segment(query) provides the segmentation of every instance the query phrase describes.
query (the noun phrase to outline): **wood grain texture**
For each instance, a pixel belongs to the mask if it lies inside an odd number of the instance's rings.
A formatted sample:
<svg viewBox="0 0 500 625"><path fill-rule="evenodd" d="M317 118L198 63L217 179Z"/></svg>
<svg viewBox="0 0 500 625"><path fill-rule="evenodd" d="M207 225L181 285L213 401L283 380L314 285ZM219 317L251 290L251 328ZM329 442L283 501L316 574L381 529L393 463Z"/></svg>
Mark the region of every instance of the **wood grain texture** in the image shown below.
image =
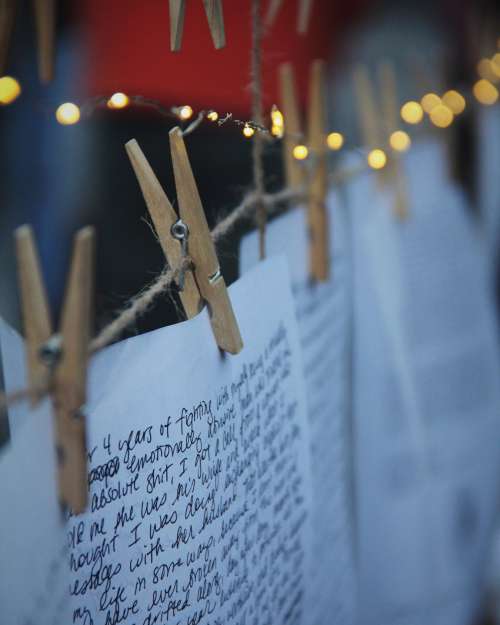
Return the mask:
<svg viewBox="0 0 500 625"><path fill-rule="evenodd" d="M85 418L79 412L86 400L86 387L93 298L94 270L93 271L95 234L93 228L87 227L76 233L66 293L63 305L61 325L62 351L60 360L55 370L53 395L56 418L56 433L58 446L60 494L63 501L77 514L85 511L87 500L87 459L85 425Z"/></svg>
<svg viewBox="0 0 500 625"><path fill-rule="evenodd" d="M325 281L329 278L330 270L329 236L328 217L326 209L326 199L328 179L327 172L326 117L326 86L325 63L321 60L316 60L311 64L309 95L308 122L308 143L314 159L310 177L308 195L308 223L310 239L310 267L311 277L317 281Z"/></svg>
<svg viewBox="0 0 500 625"><path fill-rule="evenodd" d="M26 342L26 353L28 380L31 391L31 401L34 405L39 399L39 393L37 389L44 380L48 379L48 372L46 364L40 359L40 348L51 336L53 332L47 296L42 276L39 259L31 227L25 224L15 231L15 239L20 297L20 305Z"/></svg>
<svg viewBox="0 0 500 625"><path fill-rule="evenodd" d="M180 215L189 228L189 253L194 262L194 271L197 285L203 298L207 303L212 327L218 346L223 350L234 354L240 352L243 346L241 336L224 280L220 272L219 262L210 233L197 187L188 157L181 131L176 127L169 132L171 153Z"/></svg>
<svg viewBox="0 0 500 625"><path fill-rule="evenodd" d="M182 254L180 242L171 235L171 226L177 221L178 217L151 167L136 140L130 140L125 147L139 184L161 246L168 264L174 267L180 265ZM184 288L179 294L186 316L191 319L203 308L203 301L192 273L188 271L185 275Z"/></svg>

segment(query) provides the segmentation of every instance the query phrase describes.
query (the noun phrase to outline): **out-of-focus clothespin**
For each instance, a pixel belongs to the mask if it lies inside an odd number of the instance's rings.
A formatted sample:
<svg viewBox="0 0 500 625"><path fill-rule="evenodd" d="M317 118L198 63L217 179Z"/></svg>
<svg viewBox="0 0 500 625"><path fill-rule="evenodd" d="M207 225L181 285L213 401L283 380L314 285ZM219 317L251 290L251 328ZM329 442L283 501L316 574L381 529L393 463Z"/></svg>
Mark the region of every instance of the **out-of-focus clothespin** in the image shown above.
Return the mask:
<svg viewBox="0 0 500 625"><path fill-rule="evenodd" d="M203 0L206 15L213 42L216 49L222 49L226 44L222 0ZM170 43L171 51L179 51L181 48L184 25L184 21L186 4L186 0L169 0L170 22Z"/></svg>
<svg viewBox="0 0 500 625"><path fill-rule="evenodd" d="M382 97L382 107L384 122L385 133L388 138L394 133L400 130L399 123L397 90L395 70L392 63L385 61L379 65L378 71L379 75L379 81ZM401 166L400 153L393 153L389 163L388 172L394 186L395 192L394 213L400 219L405 219L408 215L408 198L406 181L403 169Z"/></svg>
<svg viewBox="0 0 500 625"><path fill-rule="evenodd" d="M363 144L368 149L368 162L370 166L377 170L377 181L382 185L386 183L386 174L384 170L386 159L386 154L384 149L386 141L383 135L382 121L380 115L377 114L378 108L375 99L372 82L369 76L367 66L359 64L355 69L353 75L357 104L358 116Z"/></svg>
<svg viewBox="0 0 500 625"><path fill-rule="evenodd" d="M172 236L172 229L178 220L176 213L149 163L135 139L128 142L125 147L139 184L167 263L173 266L179 266L182 259L182 253L181 242ZM192 318L203 308L203 302L192 272L185 272L182 287L179 291L179 296L187 318Z"/></svg>
<svg viewBox="0 0 500 625"><path fill-rule="evenodd" d="M188 232L188 252L194 263L194 276L201 296L208 306L210 320L216 341L220 349L233 354L240 352L243 344L240 332L219 263L189 160L181 130L176 126L169 133L171 153L180 217Z"/></svg>
<svg viewBox="0 0 500 625"><path fill-rule="evenodd" d="M303 133L301 129L300 113L297 96L294 77L293 68L290 63L285 63L280 66L279 70L281 97L281 104L284 117L283 154L287 187L295 188L299 188L303 186L305 182L305 171L302 165L294 158L293 151L296 146L304 142Z"/></svg>
<svg viewBox="0 0 500 625"><path fill-rule="evenodd" d="M34 7L37 37L38 55L38 67L40 82L47 83L53 79L54 73L54 47L55 25L55 0L33 0ZM6 63L18 0L0 0L0 77L5 71Z"/></svg>
<svg viewBox="0 0 500 625"><path fill-rule="evenodd" d="M311 277L317 281L327 281L330 271L329 237L328 218L326 208L326 199L328 184L327 170L326 117L326 86L325 63L321 60L314 60L311 66L310 77L308 111L308 145L313 159L308 186L308 223L310 238L310 263Z"/></svg>
<svg viewBox="0 0 500 625"><path fill-rule="evenodd" d="M299 0L299 3L297 19L297 32L302 35L307 34L311 13L313 2L313 0ZM273 24L277 15L283 4L283 0L270 0L269 2L264 24L269 28Z"/></svg>
<svg viewBox="0 0 500 625"><path fill-rule="evenodd" d="M32 400L33 404L39 399L43 391L48 388L54 406L60 499L76 514L83 512L86 507L88 490L85 421L82 411L86 398L86 384L92 309L94 240L94 229L89 227L84 228L76 234L69 276L63 305L60 334L53 335L48 305L38 257L32 232L30 226L21 226L15 232L22 316L26 336L27 364Z"/></svg>

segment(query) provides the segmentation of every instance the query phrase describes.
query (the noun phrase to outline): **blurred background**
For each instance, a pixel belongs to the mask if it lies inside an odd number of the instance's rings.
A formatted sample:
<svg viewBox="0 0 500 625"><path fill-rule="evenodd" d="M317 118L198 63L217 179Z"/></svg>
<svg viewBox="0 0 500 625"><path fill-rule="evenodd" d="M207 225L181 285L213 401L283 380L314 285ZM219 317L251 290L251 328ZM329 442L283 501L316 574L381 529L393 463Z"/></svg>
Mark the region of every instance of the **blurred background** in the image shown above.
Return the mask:
<svg viewBox="0 0 500 625"><path fill-rule="evenodd" d="M0 83L0 315L19 330L20 324L12 232L19 224L31 223L35 231L54 319L57 323L73 234L82 225L93 224L97 230L96 327L102 327L124 303L164 267L163 254L147 222L145 205L124 148L125 141L136 138L175 207L175 193L168 146L168 132L175 124L188 125L200 110L215 110L220 118L229 113L242 121L252 118L249 84L251 33L251 4L249 0L225 1L224 12L227 46L219 51L214 50L201 0L187 2L182 50L170 53L168 0L61 0L57 5L55 37L55 77L48 85L39 82L35 17L31 1L18 1L6 61L0 73L16 80ZM373 77L379 61L389 59L396 67L399 102L420 101L424 94L455 88L467 95L467 108L447 131L446 140L453 150L452 174L471 200L469 205L483 221L492 218L483 211L499 208L498 196L482 197L479 143L485 139L478 130L478 105L489 97L470 89L481 78L493 85L499 78L477 63L500 50L500 6L494 1L419 0L414 2L362 0L314 0L306 35L296 35L298 0L285 0L272 26L265 30L263 49L264 108L267 116L273 104L279 104L278 65L286 60L294 65L301 104L305 107L310 62L320 57L329 60L329 125L343 134L346 149L361 145L357 105L351 82L354 65L364 63ZM190 157L210 226L230 211L252 187L251 143L234 122L220 125L206 120L186 139ZM143 332L178 320L177 308L166 296L130 332ZM278 190L283 186L281 147L278 141L265 147L266 191ZM230 284L237 276L238 239L254 224L246 223L218 250L224 274ZM440 132L427 118L421 124L404 127L411 136ZM135 95L159 102L169 114L128 100ZM193 116L182 120L171 107L191 106ZM105 103L115 93L125 94L113 109ZM486 221L495 246L498 223ZM77 109L58 109L65 103L76 103ZM0 440L8 435L4 418Z"/></svg>

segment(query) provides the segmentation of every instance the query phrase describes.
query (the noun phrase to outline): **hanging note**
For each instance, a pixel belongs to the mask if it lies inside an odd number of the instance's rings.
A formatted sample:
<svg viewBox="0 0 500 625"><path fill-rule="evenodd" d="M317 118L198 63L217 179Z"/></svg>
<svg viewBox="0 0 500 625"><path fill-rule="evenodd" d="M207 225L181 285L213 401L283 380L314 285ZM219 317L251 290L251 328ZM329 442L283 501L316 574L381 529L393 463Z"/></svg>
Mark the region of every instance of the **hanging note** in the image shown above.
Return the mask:
<svg viewBox="0 0 500 625"><path fill-rule="evenodd" d="M442 148L432 142L416 145L404 163L407 168L411 220L399 224L390 217L388 196L374 195L368 212L364 200L370 191L366 178L352 183L348 196L353 216L353 262L356 268L354 287L354 419L359 526L360 602L363 622L368 625L430 622L464 625L475 621L480 604L484 554L490 540L500 473L497 443L499 438L500 366L486 260L476 228L460 191L446 180Z"/></svg>
<svg viewBox="0 0 500 625"><path fill-rule="evenodd" d="M184 625L202 622L231 624L246 622L282 624L302 621L305 608L305 591L310 549L309 515L310 501L309 446L299 342L285 260L276 258L259 266L229 289L246 346L237 356L222 354L213 339L207 310L191 320L115 344L94 356L89 367L87 415L89 506L84 514L69 517L64 532L69 542L69 562L64 581L73 622L143 624L175 622ZM29 475L1 472L0 483L18 495ZM44 541L44 534L32 517L27 529L31 540ZM0 579L9 579L10 562L0 559ZM0 517L2 550L7 548L2 515ZM35 428L34 414L26 418L23 428ZM52 510L56 504L56 486L52 478ZM17 600L7 614L22 612ZM34 471L27 448L25 464ZM4 600L15 602L12 588ZM53 451L53 441L40 442ZM27 564L33 556L24 553ZM23 573L30 578L29 565Z"/></svg>
<svg viewBox="0 0 500 625"><path fill-rule="evenodd" d="M327 234L330 241L331 264L336 268L325 283L314 282L310 279L308 259L309 243L305 210L302 206L295 207L269 224L268 231L268 255L284 253L289 263L294 301L302 347L308 411L311 433L311 453L313 488L312 518L313 534L310 582L310 600L307 623L326 625L332 622L338 625L355 624L355 576L353 552L353 519L351 513L349 390L350 310L349 217L338 193L330 193L327 197L328 221L332 230ZM243 273L258 262L257 234L253 232L243 239L240 251L240 268Z"/></svg>

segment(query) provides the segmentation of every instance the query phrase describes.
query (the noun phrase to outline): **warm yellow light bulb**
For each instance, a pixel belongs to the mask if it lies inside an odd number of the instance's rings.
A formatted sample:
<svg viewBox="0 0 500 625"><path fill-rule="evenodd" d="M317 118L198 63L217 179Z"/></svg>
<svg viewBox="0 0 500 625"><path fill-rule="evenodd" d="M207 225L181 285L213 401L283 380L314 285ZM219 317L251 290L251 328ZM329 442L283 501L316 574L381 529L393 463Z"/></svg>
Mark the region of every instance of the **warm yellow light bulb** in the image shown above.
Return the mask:
<svg viewBox="0 0 500 625"><path fill-rule="evenodd" d="M481 104L490 105L494 104L498 99L499 94L497 89L492 83L485 79L481 79L474 84L473 88L473 92L475 97Z"/></svg>
<svg viewBox="0 0 500 625"><path fill-rule="evenodd" d="M307 146L301 144L295 146L292 153L294 158L298 160L304 160L308 157L309 151L307 147Z"/></svg>
<svg viewBox="0 0 500 625"><path fill-rule="evenodd" d="M78 106L70 102L61 104L56 111L56 118L58 122L63 125L72 125L77 123L80 119L80 110Z"/></svg>
<svg viewBox="0 0 500 625"><path fill-rule="evenodd" d="M113 109L122 109L128 106L130 102L129 97L125 94L121 92L117 92L112 95L109 99L107 103L108 108Z"/></svg>
<svg viewBox="0 0 500 625"><path fill-rule="evenodd" d="M411 140L409 136L405 131L397 130L390 135L389 141L392 148L396 151L401 152L405 152L410 148L411 144Z"/></svg>
<svg viewBox="0 0 500 625"><path fill-rule="evenodd" d="M284 133L284 119L283 115L276 105L273 105L271 111L271 116L272 126L271 133L275 136L282 137Z"/></svg>
<svg viewBox="0 0 500 625"><path fill-rule="evenodd" d="M436 126L440 128L445 128L449 126L453 121L454 117L452 110L443 104L435 107L430 113L430 119L432 123Z"/></svg>
<svg viewBox="0 0 500 625"><path fill-rule="evenodd" d="M441 98L437 94L433 93L426 93L422 98L420 102L424 111L429 114L430 114L433 109L441 104Z"/></svg>
<svg viewBox="0 0 500 625"><path fill-rule="evenodd" d="M244 126L243 131L243 135L248 138L252 137L255 133L255 130L251 126L246 123Z"/></svg>
<svg viewBox="0 0 500 625"><path fill-rule="evenodd" d="M216 111L212 110L207 114L207 118L211 121L213 122L217 121L218 117L218 113Z"/></svg>
<svg viewBox="0 0 500 625"><path fill-rule="evenodd" d="M193 114L193 110L191 106L187 105L183 105L185 106L180 107L178 113L180 119L184 121L185 121L191 118Z"/></svg>
<svg viewBox="0 0 500 625"><path fill-rule="evenodd" d="M466 104L464 97L460 93L455 90L449 90L443 95L442 100L443 104L447 106L455 115L462 113L464 111Z"/></svg>
<svg viewBox="0 0 500 625"><path fill-rule="evenodd" d="M338 132L332 132L327 135L327 144L330 149L334 150L338 150L342 148L344 142L344 138L342 134Z"/></svg>
<svg viewBox="0 0 500 625"><path fill-rule="evenodd" d="M370 167L377 170L382 169L386 165L387 159L385 152L378 148L370 151L367 157L367 161Z"/></svg>
<svg viewBox="0 0 500 625"><path fill-rule="evenodd" d="M21 87L18 81L14 78L10 76L4 76L0 78L0 104L7 105L11 103L18 98L21 93Z"/></svg>
<svg viewBox="0 0 500 625"><path fill-rule="evenodd" d="M401 108L400 113L402 118L406 123L413 124L417 124L421 122L423 117L423 110L421 106L418 102L414 101L409 101L404 104Z"/></svg>

